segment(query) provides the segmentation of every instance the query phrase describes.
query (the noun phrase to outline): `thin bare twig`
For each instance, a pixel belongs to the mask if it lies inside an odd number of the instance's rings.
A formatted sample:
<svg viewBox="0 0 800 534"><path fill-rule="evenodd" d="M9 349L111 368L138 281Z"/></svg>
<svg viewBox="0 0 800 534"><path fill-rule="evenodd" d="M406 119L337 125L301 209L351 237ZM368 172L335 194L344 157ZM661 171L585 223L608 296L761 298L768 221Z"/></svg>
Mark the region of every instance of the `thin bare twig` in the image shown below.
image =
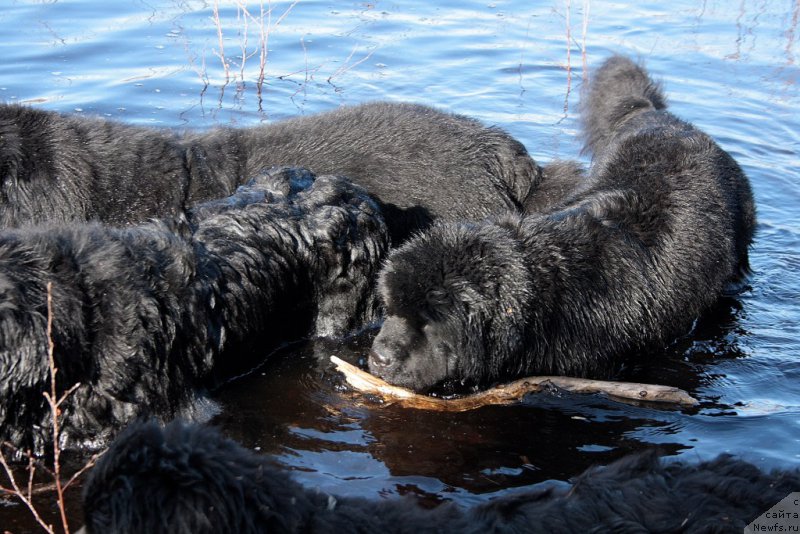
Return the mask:
<svg viewBox="0 0 800 534"><path fill-rule="evenodd" d="M60 434L59 419L61 413L60 406L63 402L80 384L75 384L61 397L57 399L56 375L58 371L55 365L54 350L54 342L52 336L52 321L53 317L52 302L52 282L47 282L47 326L48 348L48 357L50 372L50 393L45 392L44 395L47 400L51 410L53 449L54 460L53 464L58 506L65 534L69 534L69 527L64 504L63 489L61 484L60 465L60 453L59 438Z"/></svg>
<svg viewBox="0 0 800 534"><path fill-rule="evenodd" d="M260 60L258 82L259 107L260 109L266 67L268 56L268 52L269 36L272 30L279 25L287 17L294 7L298 4L299 0L295 0L289 5L273 24L272 21L272 6L271 1L268 1L268 8L266 13L268 21L265 29L264 24L264 16L263 1L260 2L261 6L260 19Z"/></svg>
<svg viewBox="0 0 800 534"><path fill-rule="evenodd" d="M566 43L567 41L566 58L567 86L564 104L564 115L568 114L569 102L569 98L571 91L571 49L572 45L570 16L571 8L571 0L566 0L566 11L565 15L566 21Z"/></svg>
<svg viewBox="0 0 800 534"><path fill-rule="evenodd" d="M568 87L569 87L571 80L571 50L572 46L571 29L571 0L566 0L565 22L566 24L566 42L567 46L566 51L566 64Z"/></svg>
<svg viewBox="0 0 800 534"><path fill-rule="evenodd" d="M304 96L304 102L307 97L308 83L310 78L309 77L308 56L307 49L305 43L304 36L301 36L300 41L301 46L303 50L304 64L304 79L302 83L291 97L292 102L296 105L295 101L295 97L302 91Z"/></svg>
<svg viewBox="0 0 800 534"><path fill-rule="evenodd" d="M75 482L87 471L94 466L99 458L104 455L107 449L95 454L85 463L83 467L73 474L67 482L63 486L63 490L65 491Z"/></svg>
<svg viewBox="0 0 800 534"><path fill-rule="evenodd" d="M268 55L268 46L270 25L269 21L265 30L264 21L265 14L263 0L260 3L259 30L259 74L257 78L257 94L259 111L263 111L263 87L264 83L266 66ZM266 14L271 20L271 1Z"/></svg>
<svg viewBox="0 0 800 534"><path fill-rule="evenodd" d="M237 0L237 18L239 13L243 14L243 35L240 44L241 52L240 73L241 83L244 84L245 80L245 70L246 62L249 56L247 51L249 30L248 26L250 17L250 13L247 9L246 3Z"/></svg>
<svg viewBox="0 0 800 534"><path fill-rule="evenodd" d="M93 455L82 468L72 475L66 483L62 484L60 460L61 451L60 442L61 433L60 420L62 413L61 407L81 384L77 382L58 397L57 376L58 370L55 363L55 344L53 340L53 323L52 282L47 282L47 318L48 362L50 377L50 391L43 392L51 413L53 456L53 469L51 470L29 450L23 453L9 443L0 444L0 463L11 485L11 488L0 485L0 492L13 496L23 503L29 510L38 524L48 533L54 534L54 527L44 521L33 503L33 495L55 490L57 504L64 534L70 533L64 495L66 490L90 468L94 465L103 452ZM24 490L20 487L14 474L6 459L3 448L10 449L16 454L27 458L27 483ZM42 484L34 486L34 479L38 467L54 480L51 484Z"/></svg>
<svg viewBox="0 0 800 534"><path fill-rule="evenodd" d="M223 32L219 12L218 0L214 0L213 5L213 18L217 31L219 46L219 50L214 52L219 58L222 64L224 71L226 84L230 81L230 71L229 64L225 56L224 47Z"/></svg>
<svg viewBox="0 0 800 534"><path fill-rule="evenodd" d="M588 64L586 48L586 39L588 31L590 0L583 0L582 25L582 39L581 43L582 61L582 79L584 83L588 80Z"/></svg>
<svg viewBox="0 0 800 534"><path fill-rule="evenodd" d="M17 483L13 472L7 462L4 454L0 452L0 461L9 480L13 489L0 486L0 492L7 493L14 496L24 504L29 510L38 524L49 534L54 534L53 526L46 523L39 514L32 501L32 481L35 468L32 456L28 457L29 462L27 468L29 472L29 480L27 490L27 494L22 492Z"/></svg>
<svg viewBox="0 0 800 534"><path fill-rule="evenodd" d="M296 0L290 4L284 12L278 19L272 27L275 27L279 25L283 20L299 2L301 0Z"/></svg>
<svg viewBox="0 0 800 534"><path fill-rule="evenodd" d="M207 68L205 62L205 50L201 58L201 64L199 68L195 62L196 56L190 52L188 45L188 40L186 40L184 44L184 48L187 54L188 59L191 69L197 74L204 86L203 91L207 89L210 84L207 72Z"/></svg>
<svg viewBox="0 0 800 534"><path fill-rule="evenodd" d="M28 483L27 488L28 492L27 493L29 500L33 493L34 487L33 489L33 484L35 469L34 461L33 457L30 453L28 456Z"/></svg>
<svg viewBox="0 0 800 534"><path fill-rule="evenodd" d="M327 82L332 84L332 80L336 77L341 75L359 65L365 61L370 58L374 51L374 49L370 50L368 54L359 60L352 64L348 64L352 58L358 48L357 44L353 49L349 55L338 69L332 74L327 78Z"/></svg>

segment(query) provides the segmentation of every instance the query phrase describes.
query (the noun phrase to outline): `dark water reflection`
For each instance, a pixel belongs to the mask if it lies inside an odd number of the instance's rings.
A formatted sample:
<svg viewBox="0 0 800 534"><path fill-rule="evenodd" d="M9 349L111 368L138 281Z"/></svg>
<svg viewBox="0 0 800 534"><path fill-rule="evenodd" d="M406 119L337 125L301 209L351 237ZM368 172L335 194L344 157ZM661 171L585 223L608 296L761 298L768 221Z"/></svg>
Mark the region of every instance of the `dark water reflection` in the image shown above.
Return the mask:
<svg viewBox="0 0 800 534"><path fill-rule="evenodd" d="M551 479L565 480L594 463L609 461L631 451L649 447L631 434L640 428L672 435L670 418L660 419L661 410L628 406L594 397L582 397L554 392L535 395L516 406L491 406L468 412L446 414L381 405L377 400L351 393L327 361L332 354L355 363L369 345L370 334L347 342L316 341L274 356L264 368L222 392L218 397L226 409L216 420L229 434L251 447L276 455L283 464L297 470L300 480L332 490L361 493L401 493L414 486L415 491L432 494L444 491L453 498L471 493L485 493ZM685 447L679 443L664 442L661 446L666 453L673 453Z"/></svg>
<svg viewBox="0 0 800 534"><path fill-rule="evenodd" d="M354 362L365 355L371 333L346 341L314 341L294 345L271 357L263 368L217 392L225 411L214 422L248 446L276 456L304 484L338 494L377 496L412 493L431 504L446 498L469 504L533 483L560 484L592 464L608 462L631 451L656 447L664 454L699 461L729 451L765 467L800 466L800 159L798 3L754 0L611 3L593 1L339 2L301 0L270 32L266 76L259 96L257 53L240 66L244 32L242 13L233 2L219 2L223 44L232 75L226 84L211 2L156 0L107 3L99 0L35 1L14 1L0 11L0 99L60 111L102 115L132 123L177 128L249 125L376 99L416 101L463 113L506 128L540 161L579 157L577 102L589 67L615 51L640 57L664 84L673 112L704 129L738 160L752 180L759 211L758 239L751 255L753 274L743 292L723 299L691 332L661 353L645 355L621 378L679 386L702 401L697 408L680 410L623 404L596 396L576 396L555 392L533 395L518 405L486 408L462 414L435 414L380 406L349 391L326 361L332 353ZM0 528L17 532L34 528L21 507L0 501ZM247 54L258 52L259 34L252 23L248 28ZM292 4L274 1L273 24ZM247 8L256 14L260 4L250 1Z"/></svg>

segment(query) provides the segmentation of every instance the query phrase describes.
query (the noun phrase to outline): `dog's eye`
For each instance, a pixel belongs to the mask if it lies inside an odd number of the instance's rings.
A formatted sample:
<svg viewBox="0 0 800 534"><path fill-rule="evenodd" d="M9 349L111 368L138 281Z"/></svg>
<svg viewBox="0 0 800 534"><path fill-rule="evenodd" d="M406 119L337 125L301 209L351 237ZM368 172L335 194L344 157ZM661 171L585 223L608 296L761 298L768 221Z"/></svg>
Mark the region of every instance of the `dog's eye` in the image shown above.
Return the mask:
<svg viewBox="0 0 800 534"><path fill-rule="evenodd" d="M438 306L447 305L450 301L450 296L448 292L443 289L439 288L435 288L427 291L426 294L426 299L429 305L434 307Z"/></svg>

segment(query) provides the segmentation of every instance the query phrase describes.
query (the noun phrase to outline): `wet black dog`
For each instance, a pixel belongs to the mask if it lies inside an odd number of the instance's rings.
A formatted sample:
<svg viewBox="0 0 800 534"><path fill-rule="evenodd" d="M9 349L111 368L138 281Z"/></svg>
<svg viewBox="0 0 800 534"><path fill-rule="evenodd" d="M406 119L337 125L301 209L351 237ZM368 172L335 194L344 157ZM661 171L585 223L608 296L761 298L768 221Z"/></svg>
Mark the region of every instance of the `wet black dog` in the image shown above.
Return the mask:
<svg viewBox="0 0 800 534"><path fill-rule="evenodd" d="M660 462L654 453L628 457L603 468L594 468L577 477L570 488L531 489L465 510L449 502L432 510L420 508L412 499L367 500L362 498L336 497L302 487L264 458L207 428L172 423L164 429L150 422L126 429L90 473L84 490L85 532L89 534L115 534L149 532L191 533L322 532L440 533L543 532L740 532L748 523L800 487L800 472L764 474L751 464L726 457L694 465Z"/></svg>
<svg viewBox="0 0 800 534"><path fill-rule="evenodd" d="M118 230L92 223L0 230L0 440L39 453L47 449L50 413L42 394L51 388L48 369L47 284L52 281L52 327L59 394L74 384L81 383L62 408L63 446L98 446L132 420L146 413L163 418L200 417L204 392L225 379L251 369L280 344L310 334L337 335L376 319L378 311L372 285L388 244L388 232L376 204L364 191L341 178L329 176L316 178L304 171L284 169L265 174L231 198L201 206L191 214L191 221L163 221Z"/></svg>
<svg viewBox="0 0 800 534"><path fill-rule="evenodd" d="M180 212L195 202L225 196L260 170L275 165L299 165L320 174L345 175L364 188L379 202L395 243L404 239L411 231L425 227L435 218L475 220L506 209L521 209L531 198L542 172L521 144L499 129L486 127L474 120L419 105L392 103L373 103L247 129L221 129L181 136L167 131L136 127L94 118L65 115L12 105L0 105L0 227L49 220L97 220L113 224L125 224Z"/></svg>
<svg viewBox="0 0 800 534"><path fill-rule="evenodd" d="M583 109L588 144L595 157L587 179L564 202L541 215L509 216L477 225L441 224L393 251L381 275L379 287L388 315L369 358L370 371L390 382L420 390L445 381L481 386L527 374L551 374L602 377L615 373L620 357L630 356L647 347L662 346L688 330L696 317L713 304L726 286L748 270L748 249L753 237L755 213L749 182L733 159L702 132L666 111L662 94L643 69L626 58L613 57L596 74Z"/></svg>

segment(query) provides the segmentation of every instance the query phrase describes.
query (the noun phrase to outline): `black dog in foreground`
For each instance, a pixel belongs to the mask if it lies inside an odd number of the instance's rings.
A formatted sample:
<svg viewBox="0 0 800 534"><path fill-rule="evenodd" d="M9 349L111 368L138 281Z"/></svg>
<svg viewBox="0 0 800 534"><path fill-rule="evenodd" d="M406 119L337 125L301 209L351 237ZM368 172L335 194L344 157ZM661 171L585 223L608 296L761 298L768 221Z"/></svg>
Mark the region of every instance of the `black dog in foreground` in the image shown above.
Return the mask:
<svg viewBox="0 0 800 534"><path fill-rule="evenodd" d="M191 222L166 220L119 230L91 223L0 230L0 440L39 454L50 447L50 413L42 392L49 391L47 282L52 282L52 336L59 394L74 384L81 383L62 408L62 446L100 446L127 424L140 416L200 418L204 392L228 378L250 370L281 343L312 334L337 335L376 320L378 311L372 285L388 245L388 231L374 201L360 188L339 177L316 177L304 171L284 169L265 174L230 198L201 206L191 214Z"/></svg>
<svg viewBox="0 0 800 534"><path fill-rule="evenodd" d="M753 237L756 213L748 180L734 160L704 133L666 111L662 93L642 68L624 57L612 57L596 73L583 109L588 148L595 154L589 176L567 200L541 215L509 216L477 225L440 224L393 251L380 277L379 289L386 308L386 320L372 347L369 370L392 383L420 390L446 381L481 386L519 376L542 374L606 377L614 373L621 357L630 356L646 348L661 347L687 331L696 317L710 307L728 284L748 271L748 249Z"/></svg>
<svg viewBox="0 0 800 534"><path fill-rule="evenodd" d="M725 456L695 465L661 462L654 453L628 457L602 468L593 468L576 478L571 487L528 490L467 509L446 502L433 510L420 508L412 499L367 500L362 498L336 497L303 487L262 457L208 428L172 423L163 429L155 423L140 423L124 431L90 473L84 489L85 534L166 533L174 534L287 532L330 533L361 532L399 533L586 532L740 532L747 524L800 487L800 472L764 474L751 464Z"/></svg>
<svg viewBox="0 0 800 534"><path fill-rule="evenodd" d="M14 105L0 105L0 227L10 227L33 222L97 220L114 225L134 223L183 211L197 202L227 196L240 184L265 168L277 165L298 165L319 174L346 175L378 201L395 243L439 217L448 220L478 220L495 213L537 202L534 194L543 171L530 157L523 146L500 129L487 127L474 120L419 105L395 103L372 103L246 129L223 128L180 136L173 132L132 126L96 118L60 114Z"/></svg>

